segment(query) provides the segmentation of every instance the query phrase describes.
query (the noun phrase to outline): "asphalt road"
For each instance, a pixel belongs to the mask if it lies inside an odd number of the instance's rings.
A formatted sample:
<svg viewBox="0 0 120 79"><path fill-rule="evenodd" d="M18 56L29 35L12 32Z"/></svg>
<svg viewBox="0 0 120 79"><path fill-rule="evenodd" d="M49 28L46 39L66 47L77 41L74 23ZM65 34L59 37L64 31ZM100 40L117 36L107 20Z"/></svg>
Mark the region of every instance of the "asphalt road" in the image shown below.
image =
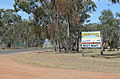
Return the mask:
<svg viewBox="0 0 120 79"><path fill-rule="evenodd" d="M32 48L30 49L10 49L4 50L0 50L0 54L9 54L13 53L26 52L33 51L33 52L46 49L51 49L49 48Z"/></svg>

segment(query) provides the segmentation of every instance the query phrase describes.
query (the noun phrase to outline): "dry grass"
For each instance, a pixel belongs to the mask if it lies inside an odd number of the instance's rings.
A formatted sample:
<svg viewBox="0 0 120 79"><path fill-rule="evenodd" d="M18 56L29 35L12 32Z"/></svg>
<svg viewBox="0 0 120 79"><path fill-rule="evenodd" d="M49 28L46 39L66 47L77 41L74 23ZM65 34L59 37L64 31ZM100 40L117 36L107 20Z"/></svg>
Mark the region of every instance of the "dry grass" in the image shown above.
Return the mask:
<svg viewBox="0 0 120 79"><path fill-rule="evenodd" d="M100 50L96 50L93 49L89 50L85 50L85 56L82 56L81 53L77 53L63 54L57 53L50 50L42 51L39 53L34 53L25 55L21 55L14 58L15 61L22 63L34 64L38 66L48 67L57 68L73 69L80 70L94 71L101 72L109 72L120 73L120 53L119 53L120 51L114 51L116 52L111 51L109 52L105 52L105 55L104 56L100 56Z"/></svg>

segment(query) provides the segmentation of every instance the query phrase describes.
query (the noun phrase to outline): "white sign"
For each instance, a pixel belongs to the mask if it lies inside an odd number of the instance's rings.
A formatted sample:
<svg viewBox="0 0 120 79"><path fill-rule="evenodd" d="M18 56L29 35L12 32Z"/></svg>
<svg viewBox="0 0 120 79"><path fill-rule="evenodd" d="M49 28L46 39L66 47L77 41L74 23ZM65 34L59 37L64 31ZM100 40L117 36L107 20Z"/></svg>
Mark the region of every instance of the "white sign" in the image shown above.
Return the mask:
<svg viewBox="0 0 120 79"><path fill-rule="evenodd" d="M81 41L82 45L82 48L100 48L101 46L101 38L100 31L92 31L88 32L82 32L82 37Z"/></svg>

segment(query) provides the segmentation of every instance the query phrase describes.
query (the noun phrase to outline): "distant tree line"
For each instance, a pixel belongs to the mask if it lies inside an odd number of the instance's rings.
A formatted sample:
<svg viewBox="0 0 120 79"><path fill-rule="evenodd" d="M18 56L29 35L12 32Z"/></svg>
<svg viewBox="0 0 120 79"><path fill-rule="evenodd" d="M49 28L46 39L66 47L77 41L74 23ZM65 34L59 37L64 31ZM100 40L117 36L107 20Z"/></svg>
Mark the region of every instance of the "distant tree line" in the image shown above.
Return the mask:
<svg viewBox="0 0 120 79"><path fill-rule="evenodd" d="M20 15L17 14L15 10L10 9L4 10L5 9L0 9L0 45L3 47L9 47L7 48L14 47L12 48L19 47L27 47L38 46L43 43L44 39L42 35L41 36L40 31L38 32L36 31L42 28L36 28L36 26L33 20L32 19L26 20L22 20Z"/></svg>

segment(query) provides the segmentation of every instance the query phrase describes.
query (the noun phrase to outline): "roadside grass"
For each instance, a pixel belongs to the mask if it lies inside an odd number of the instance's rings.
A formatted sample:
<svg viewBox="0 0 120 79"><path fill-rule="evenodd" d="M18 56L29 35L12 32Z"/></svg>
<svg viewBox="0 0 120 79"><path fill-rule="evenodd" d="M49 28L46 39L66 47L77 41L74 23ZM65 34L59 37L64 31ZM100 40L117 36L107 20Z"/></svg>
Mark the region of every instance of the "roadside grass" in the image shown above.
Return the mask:
<svg viewBox="0 0 120 79"><path fill-rule="evenodd" d="M104 52L104 54L102 57L100 54L100 50L98 49L92 49L88 50L89 49L85 50L85 55L83 56L82 57L81 53L59 53L52 50L49 50L41 51L38 53L34 53L22 55L17 56L13 58L16 62L23 63L32 64L37 66L46 67L59 68L70 69L81 70L88 71L105 72L116 73L120 73L120 53L119 53L120 51L111 51L107 52L109 51Z"/></svg>

